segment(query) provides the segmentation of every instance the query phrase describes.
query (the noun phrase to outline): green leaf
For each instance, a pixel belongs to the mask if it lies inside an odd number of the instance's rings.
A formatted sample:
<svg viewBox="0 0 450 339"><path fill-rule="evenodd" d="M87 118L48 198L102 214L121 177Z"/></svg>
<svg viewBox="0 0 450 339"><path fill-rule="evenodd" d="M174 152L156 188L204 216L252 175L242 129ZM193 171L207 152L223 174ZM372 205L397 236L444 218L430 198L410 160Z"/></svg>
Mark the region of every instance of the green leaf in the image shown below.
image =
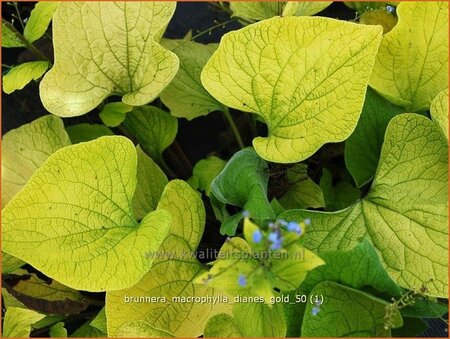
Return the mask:
<svg viewBox="0 0 450 339"><path fill-rule="evenodd" d="M276 303L270 306L262 303L236 303L233 308L233 314L235 321L242 333L244 337L273 337L271 338L279 337L281 338L286 336L286 330L287 330L283 306L281 303Z"/></svg>
<svg viewBox="0 0 450 339"><path fill-rule="evenodd" d="M350 250L341 250L329 251L321 253L321 258L325 261L325 265L318 267L309 273L306 279L302 284L302 291L310 292L317 283L324 281L332 281L357 289L361 289L365 287L370 286L381 292L385 292L392 296L399 296L402 292L397 285L389 276L386 272L373 246L368 240L365 239Z"/></svg>
<svg viewBox="0 0 450 339"><path fill-rule="evenodd" d="M201 160L194 166L193 171L193 180L197 180L198 189L205 192L208 197L210 196L211 186L212 181L214 180L223 169L227 163L225 161L215 156L211 156Z"/></svg>
<svg viewBox="0 0 450 339"><path fill-rule="evenodd" d="M385 8L366 11L359 16L359 23L369 25L381 25L383 28L383 34L390 32L395 26L397 24L398 20L395 14L387 11Z"/></svg>
<svg viewBox="0 0 450 339"><path fill-rule="evenodd" d="M315 1L303 1L299 2L295 1L281 2L253 2L233 1L229 4L234 16L246 19L249 21L269 19L275 16L306 16L313 15L321 11L327 7L333 2L329 1L323 1L319 2Z"/></svg>
<svg viewBox="0 0 450 339"><path fill-rule="evenodd" d="M415 114L402 114L393 118L387 127L385 139L378 168L371 190L367 196L355 205L334 213L313 212L294 210L283 213L280 217L289 220L303 220L307 217L313 221L305 241L306 247L319 252L331 250L347 250L353 247L364 237L368 237L380 255L380 259L391 277L399 286L411 289L420 289L425 283L431 296L446 296L448 283L447 269L448 265L448 189L448 148L447 141L434 123L426 117Z"/></svg>
<svg viewBox="0 0 450 339"><path fill-rule="evenodd" d="M342 209L354 204L361 196L361 192L356 188L352 185L344 181L340 181L333 186L333 180L331 172L327 169L323 167L323 173L319 184L323 192L324 197L326 204L325 211L334 211Z"/></svg>
<svg viewBox="0 0 450 339"><path fill-rule="evenodd" d="M449 137L448 128L449 123L448 118L449 113L448 108L448 99L449 93L448 88L438 94L433 100L431 104L430 112L433 120L439 125L447 139L447 141Z"/></svg>
<svg viewBox="0 0 450 339"><path fill-rule="evenodd" d="M356 182L357 187L361 187L370 181L373 177L375 173L379 158L386 128L390 120L395 116L403 112L402 109L391 104L371 89L368 89L361 116L359 121L355 130L345 143L345 158L346 166Z"/></svg>
<svg viewBox="0 0 450 339"><path fill-rule="evenodd" d="M234 17L235 16L246 19L251 21L256 20L263 20L271 18L275 16L280 16L283 12L285 6L285 2L258 2L236 1L230 1L229 5L232 12Z"/></svg>
<svg viewBox="0 0 450 339"><path fill-rule="evenodd" d="M203 86L200 79L200 74L204 66L214 52L217 48L218 44L210 44L206 45L192 41L182 40L171 40L165 39L160 43L165 47L172 51L179 57L180 63L180 68L174 79L161 94L161 99L165 105L169 108L172 115L176 117L182 117L191 120L197 117L206 115L214 111L223 110L223 106L206 91Z"/></svg>
<svg viewBox="0 0 450 339"><path fill-rule="evenodd" d="M255 219L274 219L275 215L267 198L268 176L268 166L266 162L259 157L253 149L243 149L233 155L220 173L211 184L211 192L220 202L243 208L245 211L249 212L251 217ZM238 222L243 218L242 213L238 213L234 218L236 222L233 222L231 227L221 227L221 234L234 235Z"/></svg>
<svg viewBox="0 0 450 339"><path fill-rule="evenodd" d="M200 303L188 298L194 298L221 297L218 293L204 285L194 285L193 281L196 276L204 271L203 266L196 259L194 253L200 241L203 232L205 220L205 210L200 197L188 184L179 180L173 180L167 185L157 207L168 211L172 218L170 234L165 240L158 251L146 252L149 258L156 257L152 267L148 272L137 284L130 288L119 291L108 292L106 298L106 310L108 326L108 336L117 336L121 327L128 323L141 320L147 322L156 328L163 329L177 337L196 337L201 335L208 318L217 313L229 312L229 305L219 302L215 304L211 302ZM148 297L165 297L162 299L140 303L132 298L144 298ZM138 302L140 307L135 307Z"/></svg>
<svg viewBox="0 0 450 339"><path fill-rule="evenodd" d="M105 307L101 309L101 310L96 316L90 323L90 326L94 327L105 333L107 333L107 321L106 316Z"/></svg>
<svg viewBox="0 0 450 339"><path fill-rule="evenodd" d="M66 147L54 153L36 172L27 184L3 210L2 221L3 250L27 262L43 273L72 288L90 291L101 291L124 288L133 285L142 278L151 266L152 260L145 258L143 253L156 250L164 239L170 224L170 217L166 211L160 210L149 213L139 225L133 214L131 202L136 185L136 170L137 156L132 142L123 137L110 136L100 138L93 141Z"/></svg>
<svg viewBox="0 0 450 339"><path fill-rule="evenodd" d="M32 11L24 29L24 36L30 44L42 37L45 33L52 19L54 13L60 2L55 1L49 2L44 2L42 1L37 3Z"/></svg>
<svg viewBox="0 0 450 339"><path fill-rule="evenodd" d="M3 136L2 143L2 206L5 207L8 202L20 191L34 173L44 162L49 156L59 149L71 144L61 119L52 115L48 115L10 131Z"/></svg>
<svg viewBox="0 0 450 339"><path fill-rule="evenodd" d="M407 111L418 111L428 109L433 98L441 91L448 87L448 2L401 2L397 8L398 24L388 33L383 37L370 80L370 86L386 98L395 104L406 107Z"/></svg>
<svg viewBox="0 0 450 339"><path fill-rule="evenodd" d="M313 315L312 310L316 305L310 303L307 305L302 325L302 337L390 337L390 330L384 329L385 306L388 304L383 300L374 297L370 295L354 289L343 286L333 282L322 282L315 287L311 292L312 296L323 296L323 302L317 315ZM397 310L394 316L394 323L395 327L400 327L403 323L400 313Z"/></svg>
<svg viewBox="0 0 450 339"><path fill-rule="evenodd" d="M223 313L220 313L210 318L207 323L205 328L203 338L238 338L242 337L242 333L236 323L235 319L231 315Z"/></svg>
<svg viewBox="0 0 450 339"><path fill-rule="evenodd" d="M64 326L65 324L62 322L58 322L50 327L49 331L50 337L55 338L67 338L67 331Z"/></svg>
<svg viewBox="0 0 450 339"><path fill-rule="evenodd" d="M49 112L64 117L77 116L91 111L110 95L121 95L123 103L134 106L144 105L155 99L173 78L178 70L178 59L176 55L162 47L158 42L175 9L176 2L140 2L129 3L72 2L60 4L55 12L53 22L53 39L55 54L55 65L46 75L40 85L40 94L43 105Z"/></svg>
<svg viewBox="0 0 450 339"><path fill-rule="evenodd" d="M15 47L23 47L27 46L26 41L22 40L19 34L12 24L3 20L2 21L2 47L10 48Z"/></svg>
<svg viewBox="0 0 450 339"><path fill-rule="evenodd" d="M177 119L171 116L166 112L156 107L150 106L145 106L143 107L136 108L129 112L124 122L124 126L135 136L144 151L156 161L161 161L162 157L162 153L174 140L176 136L178 127Z"/></svg>
<svg viewBox="0 0 450 339"><path fill-rule="evenodd" d="M406 317L421 318L440 318L445 316L448 312L448 305L440 303L436 300L431 300L430 298L416 297L414 304L406 307L401 310L402 315Z"/></svg>
<svg viewBox="0 0 450 339"><path fill-rule="evenodd" d="M165 331L156 328L152 326L146 321L133 321L135 322L130 322L121 327L118 331L116 335L117 337L128 338L173 338L173 335Z"/></svg>
<svg viewBox="0 0 450 339"><path fill-rule="evenodd" d="M6 253L2 252L2 273L5 274L14 272L16 270L25 264L25 262Z"/></svg>
<svg viewBox="0 0 450 339"><path fill-rule="evenodd" d="M3 90L6 94L10 94L15 91L22 89L29 83L33 80L37 80L46 72L50 65L50 63L46 61L34 61L30 62L25 62L18 66L11 68L7 74L3 76Z"/></svg>
<svg viewBox="0 0 450 339"><path fill-rule="evenodd" d="M167 177L164 173L155 163L152 159L145 154L139 146L136 148L138 157L137 172L137 180L138 184L135 191L132 202L134 213L138 220L142 219L147 213L156 209L159 200L168 181Z"/></svg>
<svg viewBox="0 0 450 339"><path fill-rule="evenodd" d="M323 192L319 185L318 185L307 176L307 166L303 164L297 164L288 169L287 176L288 182L291 184L288 190L280 199L281 204L287 209L304 208L321 208L325 207L325 202Z"/></svg>
<svg viewBox="0 0 450 339"><path fill-rule="evenodd" d="M306 159L326 143L343 141L352 133L360 116L369 77L381 37L381 27L360 25L321 17L285 17L268 19L224 35L218 48L204 68L201 75L203 85L217 100L230 107L259 115L268 126L268 136L255 138L252 143L257 153L263 158L269 161L283 163L293 163Z"/></svg>
<svg viewBox="0 0 450 339"><path fill-rule="evenodd" d="M19 280L13 287L14 291L18 292L31 297L53 301L59 300L63 301L68 300L80 301L84 299L83 295L79 292L61 284L55 280L52 280L51 283L46 282L41 279L35 274L30 274L28 279L24 280Z"/></svg>
<svg viewBox="0 0 450 339"><path fill-rule="evenodd" d="M3 328L3 333L2 337L7 338L28 338L30 335L32 325L46 316L36 312L32 310L15 307L11 307L7 309L4 317Z"/></svg>
<svg viewBox="0 0 450 339"><path fill-rule="evenodd" d="M75 332L70 335L71 338L105 338L107 334L103 332L96 328L92 326L90 326L90 321L88 321L78 328Z"/></svg>
<svg viewBox="0 0 450 339"><path fill-rule="evenodd" d="M287 1L283 11L283 16L295 15L296 16L309 16L314 15L320 12L332 4L332 1Z"/></svg>
<svg viewBox="0 0 450 339"><path fill-rule="evenodd" d="M133 107L122 102L113 102L105 105L99 115L100 118L105 125L109 127L115 127L119 125L124 121L126 117L126 113L130 112L133 108Z"/></svg>
<svg viewBox="0 0 450 339"><path fill-rule="evenodd" d="M67 134L69 135L70 139L73 144L94 140L100 137L105 136L114 135L114 133L107 127L103 125L97 124L81 123L83 124L78 124L66 127Z"/></svg>

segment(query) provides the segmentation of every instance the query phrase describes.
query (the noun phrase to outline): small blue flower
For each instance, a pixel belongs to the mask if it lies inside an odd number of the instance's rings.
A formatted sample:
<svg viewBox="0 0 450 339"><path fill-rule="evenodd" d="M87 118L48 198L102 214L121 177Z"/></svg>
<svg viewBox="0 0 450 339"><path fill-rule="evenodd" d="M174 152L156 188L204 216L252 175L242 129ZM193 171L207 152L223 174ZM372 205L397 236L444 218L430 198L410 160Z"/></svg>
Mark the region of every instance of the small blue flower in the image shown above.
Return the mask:
<svg viewBox="0 0 450 339"><path fill-rule="evenodd" d="M241 287L245 287L247 284L247 280L245 275L241 274L240 274L238 278L238 283Z"/></svg>
<svg viewBox="0 0 450 339"><path fill-rule="evenodd" d="M302 232L302 230L299 224L295 222L292 221L288 223L287 227L288 231L297 233L299 236Z"/></svg>
<svg viewBox="0 0 450 339"><path fill-rule="evenodd" d="M282 246L282 240L280 232L274 231L269 234L268 239L272 244L271 243L270 249L275 250L280 249Z"/></svg>
<svg viewBox="0 0 450 339"><path fill-rule="evenodd" d="M311 219L310 218L306 218L305 220L304 218L304 224L307 225L311 225Z"/></svg>
<svg viewBox="0 0 450 339"><path fill-rule="evenodd" d="M253 242L258 243L262 240L263 236L262 232L259 230L255 230L253 234Z"/></svg>
<svg viewBox="0 0 450 339"><path fill-rule="evenodd" d="M249 211L245 210L242 211L242 216L245 218L249 217L250 215Z"/></svg>
<svg viewBox="0 0 450 339"><path fill-rule="evenodd" d="M315 316L320 312L320 308L316 306L315 305L312 309L312 311L311 311L313 316Z"/></svg>
<svg viewBox="0 0 450 339"><path fill-rule="evenodd" d="M394 13L395 11L395 7L390 5L387 5L386 8L387 12L390 13Z"/></svg>

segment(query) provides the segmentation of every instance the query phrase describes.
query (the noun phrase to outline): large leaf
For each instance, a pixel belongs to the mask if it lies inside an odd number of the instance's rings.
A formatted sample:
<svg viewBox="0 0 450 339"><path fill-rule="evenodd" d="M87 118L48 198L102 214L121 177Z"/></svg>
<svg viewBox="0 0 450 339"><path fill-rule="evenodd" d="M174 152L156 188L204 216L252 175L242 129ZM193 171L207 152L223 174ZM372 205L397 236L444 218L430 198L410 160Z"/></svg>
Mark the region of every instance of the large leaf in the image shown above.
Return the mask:
<svg viewBox="0 0 450 339"><path fill-rule="evenodd" d="M385 330L385 312L386 302L370 295L332 282L324 282L317 285L312 291L312 295L323 296L323 302L317 315L313 313L313 308L318 306L312 304L307 305L302 325L302 337L390 337L390 330ZM397 309L394 315L394 323L395 327L400 327L404 323Z"/></svg>
<svg viewBox="0 0 450 339"><path fill-rule="evenodd" d="M448 88L438 94L433 100L431 104L430 112L433 120L439 125L448 141L449 135L448 131L449 119L448 117L449 113L449 108L448 99L449 93Z"/></svg>
<svg viewBox="0 0 450 339"><path fill-rule="evenodd" d="M266 162L259 157L253 149L245 149L235 153L220 173L211 184L211 192L213 196L223 203L235 206L242 208L250 214L253 219L263 219L276 218L267 197L268 179L268 166ZM229 226L225 221L222 225L221 232L230 235L234 235L238 222L244 217L239 213L233 217L235 219Z"/></svg>
<svg viewBox="0 0 450 339"><path fill-rule="evenodd" d="M148 214L139 225L133 214L131 202L136 185L136 170L137 156L132 142L123 137L110 136L97 139L93 141L66 147L54 153L37 171L27 184L4 209L2 215L2 230L3 250L27 262L45 274L72 288L93 291L100 291L124 288L135 284L149 270L152 261L144 256L145 251L155 251L160 245L167 233L170 223L170 217L166 211L158 210Z"/></svg>
<svg viewBox="0 0 450 339"><path fill-rule="evenodd" d="M47 70L50 65L50 63L46 61L33 61L31 62L25 62L18 66L11 68L7 74L3 76L3 91L8 94L21 89L25 87L29 83L33 80L39 79Z"/></svg>
<svg viewBox="0 0 450 339"><path fill-rule="evenodd" d="M403 110L391 104L372 90L368 89L361 116L356 128L350 137L345 141L345 160L347 168L352 175L358 187L360 187L372 180L375 173L379 158L386 128L390 120L395 116L403 112Z"/></svg>
<svg viewBox="0 0 450 339"><path fill-rule="evenodd" d="M372 188L367 197L347 209L332 213L314 212L295 210L286 212L279 217L286 219L303 220L307 217L313 220L304 245L319 252L328 250L349 249L355 246L360 238L368 237L374 245L389 275L402 287L419 290L425 283L431 296L446 296L448 283L448 190L448 148L447 141L435 124L427 118L416 114L402 114L392 119L388 126L379 164Z"/></svg>
<svg viewBox="0 0 450 339"><path fill-rule="evenodd" d="M60 2L54 1L48 2L42 1L37 3L32 11L24 29L24 36L30 44L44 35L49 25L55 11Z"/></svg>
<svg viewBox="0 0 450 339"><path fill-rule="evenodd" d="M201 77L203 85L217 99L227 106L259 115L268 126L268 136L254 139L253 144L257 153L263 158L272 162L293 163L309 157L325 143L345 140L355 128L362 108L368 80L381 37L381 26L366 26L320 17L285 17L268 19L224 35L219 47L203 69Z"/></svg>
<svg viewBox="0 0 450 339"><path fill-rule="evenodd" d="M81 115L90 111L109 95L121 95L123 103L135 106L143 105L155 99L176 74L178 67L178 59L175 54L163 48L158 42L175 9L175 2L69 2L59 4L53 19L53 40L55 52L55 65L46 75L40 85L41 100L48 111L54 114L65 117Z"/></svg>
<svg viewBox="0 0 450 339"><path fill-rule="evenodd" d="M373 246L369 241L365 239L353 248L349 250L338 250L321 253L321 258L325 261L325 265L318 267L309 273L301 287L302 291L310 292L317 283L324 281L334 281L356 289L360 289L364 287L370 286L381 292L386 292L393 296L400 296L401 290L397 285L389 276L384 269L380 260Z"/></svg>
<svg viewBox="0 0 450 339"><path fill-rule="evenodd" d="M146 106L142 107L136 108L129 112L124 122L124 126L135 136L144 151L156 161L161 161L162 157L162 153L174 140L176 136L178 127L177 119L171 116L166 112L154 106Z"/></svg>
<svg viewBox="0 0 450 339"><path fill-rule="evenodd" d="M44 162L49 156L59 149L71 144L61 119L51 115L47 115L7 133L3 136L2 143L2 206L4 207L12 198L27 182L34 173Z"/></svg>
<svg viewBox="0 0 450 339"><path fill-rule="evenodd" d="M197 117L202 116L214 111L223 110L223 106L205 90L199 77L204 66L218 46L217 44L210 44L206 45L186 40L169 40L167 39L162 41L162 45L174 52L180 58L180 68L177 74L173 80L161 94L161 99L165 105L169 108L172 115L178 117L182 117L191 120Z"/></svg>
<svg viewBox="0 0 450 339"><path fill-rule="evenodd" d="M370 86L389 100L395 104L406 107L406 111L417 111L429 108L432 100L439 92L448 87L448 2L401 2L397 8L398 22L394 28L383 37L370 80Z"/></svg>
<svg viewBox="0 0 450 339"><path fill-rule="evenodd" d="M5 314L3 325L3 330L2 337L7 338L28 338L30 335L32 325L46 316L31 310L15 307L9 307Z"/></svg>
<svg viewBox="0 0 450 339"><path fill-rule="evenodd" d="M153 327L162 329L178 337L196 337L201 335L208 318L217 313L230 311L227 305L220 302L197 302L192 298L217 298L221 296L212 289L202 285L193 285L193 279L205 270L195 257L194 253L202 235L205 221L205 211L201 200L198 194L184 182L176 180L170 182L166 187L160 200L158 207L169 211L172 217L170 233L159 250L147 253L149 258L156 257L153 265L144 278L133 287L119 291L108 292L106 299L106 310L108 326L108 336L120 336L123 326L138 321L148 322ZM140 298L157 297L165 298L149 302L139 302Z"/></svg>

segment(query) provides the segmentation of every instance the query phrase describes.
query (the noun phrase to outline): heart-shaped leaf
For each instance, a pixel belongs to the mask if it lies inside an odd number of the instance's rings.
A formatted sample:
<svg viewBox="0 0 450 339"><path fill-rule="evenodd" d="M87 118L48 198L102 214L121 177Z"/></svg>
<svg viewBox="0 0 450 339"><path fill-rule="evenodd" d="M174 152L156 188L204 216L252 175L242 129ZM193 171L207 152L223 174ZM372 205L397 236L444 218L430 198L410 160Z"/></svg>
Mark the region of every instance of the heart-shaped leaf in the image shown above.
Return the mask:
<svg viewBox="0 0 450 339"><path fill-rule="evenodd" d="M431 296L447 296L448 274L448 144L439 127L426 117L416 114L402 114L393 118L388 126L375 179L369 194L359 202L349 208L332 213L293 210L283 213L280 217L289 220L303 220L311 217L312 223L305 241L305 246L318 252L342 249L350 249L356 245L359 238L368 237L375 247L385 268L394 281L403 288L419 289L425 284Z"/></svg>
<svg viewBox="0 0 450 339"><path fill-rule="evenodd" d="M227 106L244 111L258 114L268 126L268 136L254 138L253 145L257 153L263 158L269 161L283 163L293 163L308 158L325 143L345 140L353 131L360 116L369 77L381 38L381 27L360 25L321 17L278 17L263 21L224 35L218 48L204 68L201 77L203 85L214 97Z"/></svg>
<svg viewBox="0 0 450 339"><path fill-rule="evenodd" d="M123 103L134 106L141 106L155 99L175 75L178 69L178 59L176 55L162 47L158 42L175 9L176 2L68 2L59 4L53 19L53 36L55 59L54 67L47 73L40 85L40 94L42 102L48 111L54 114L65 117L81 115L93 109L109 95L121 95Z"/></svg>
<svg viewBox="0 0 450 339"><path fill-rule="evenodd" d="M149 213L139 224L133 214L131 202L136 185L136 170L137 158L135 148L131 141L123 137L109 136L63 148L49 157L20 192L13 198L3 210L2 217L2 238L4 251L25 261L50 277L72 288L91 291L101 291L124 288L135 284L150 269L152 261L144 256L145 251L156 251L166 236L170 225L170 216L165 210L159 210Z"/></svg>

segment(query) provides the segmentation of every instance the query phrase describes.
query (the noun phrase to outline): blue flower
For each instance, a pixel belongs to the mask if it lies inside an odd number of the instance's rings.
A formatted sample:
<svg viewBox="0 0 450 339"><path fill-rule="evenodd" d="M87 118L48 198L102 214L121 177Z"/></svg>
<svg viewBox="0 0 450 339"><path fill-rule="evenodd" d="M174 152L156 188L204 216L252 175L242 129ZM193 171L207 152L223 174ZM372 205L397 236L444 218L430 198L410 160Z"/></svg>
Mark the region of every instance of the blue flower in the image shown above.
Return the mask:
<svg viewBox="0 0 450 339"><path fill-rule="evenodd" d="M316 306L313 307L311 312L313 316L315 316L320 312L320 308Z"/></svg>
<svg viewBox="0 0 450 339"><path fill-rule="evenodd" d="M245 210L242 211L242 216L245 218L249 217L250 215L249 211Z"/></svg>
<svg viewBox="0 0 450 339"><path fill-rule="evenodd" d="M303 219L305 220L303 221L305 225L311 225L311 219L309 218L305 218L307 219Z"/></svg>
<svg viewBox="0 0 450 339"><path fill-rule="evenodd" d="M299 236L302 232L302 230L299 224L295 222L292 221L288 223L287 226L288 231L297 233Z"/></svg>
<svg viewBox="0 0 450 339"><path fill-rule="evenodd" d="M238 278L238 283L241 287L245 287L247 284L247 280L245 275L241 274L240 274Z"/></svg>
<svg viewBox="0 0 450 339"><path fill-rule="evenodd" d="M255 230L253 234L253 242L258 243L262 240L263 236L262 232L259 230Z"/></svg>
<svg viewBox="0 0 450 339"><path fill-rule="evenodd" d="M272 244L271 243L270 249L275 250L280 249L282 246L282 240L280 232L274 231L269 234L268 239Z"/></svg>
<svg viewBox="0 0 450 339"><path fill-rule="evenodd" d="M390 5L386 6L386 8L387 12L392 13L396 12L395 11L395 7Z"/></svg>

